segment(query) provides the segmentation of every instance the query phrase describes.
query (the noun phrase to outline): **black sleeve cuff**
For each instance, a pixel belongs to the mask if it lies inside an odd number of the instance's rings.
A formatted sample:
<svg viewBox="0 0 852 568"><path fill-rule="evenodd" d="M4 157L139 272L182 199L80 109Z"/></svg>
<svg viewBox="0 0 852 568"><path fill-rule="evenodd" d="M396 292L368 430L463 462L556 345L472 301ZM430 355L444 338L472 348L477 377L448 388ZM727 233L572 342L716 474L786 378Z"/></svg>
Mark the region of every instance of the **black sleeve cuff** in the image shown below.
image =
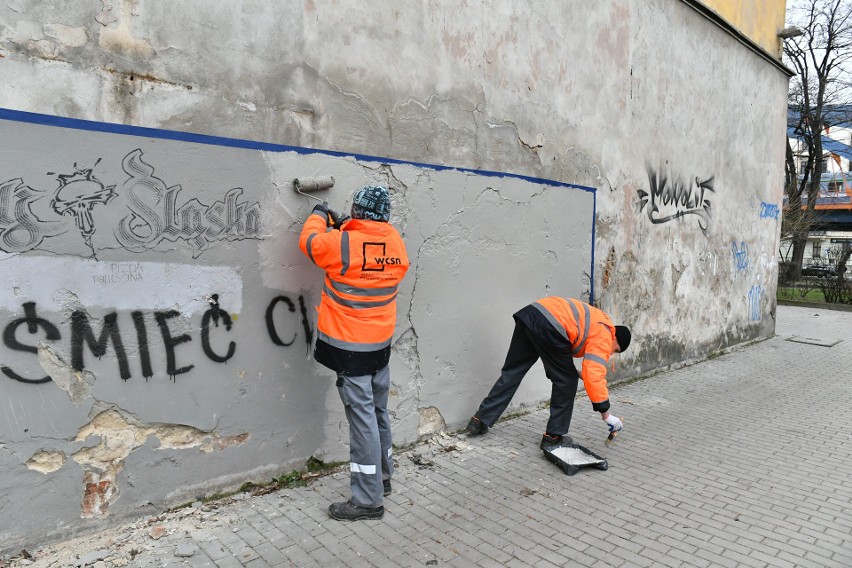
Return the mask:
<svg viewBox="0 0 852 568"><path fill-rule="evenodd" d="M609 400L606 400L602 402L594 402L592 403L594 411L603 413L609 410L610 404Z"/></svg>

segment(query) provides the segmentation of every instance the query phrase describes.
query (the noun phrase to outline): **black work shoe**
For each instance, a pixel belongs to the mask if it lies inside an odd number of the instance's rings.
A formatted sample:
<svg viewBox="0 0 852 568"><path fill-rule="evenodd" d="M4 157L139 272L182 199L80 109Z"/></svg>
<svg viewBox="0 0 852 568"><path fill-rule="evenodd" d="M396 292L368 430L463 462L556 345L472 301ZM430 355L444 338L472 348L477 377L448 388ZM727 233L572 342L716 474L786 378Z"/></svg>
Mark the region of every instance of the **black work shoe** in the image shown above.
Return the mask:
<svg viewBox="0 0 852 568"><path fill-rule="evenodd" d="M392 489L391 482L388 478L388 480L383 480L383 496L388 496L392 493Z"/></svg>
<svg viewBox="0 0 852 568"><path fill-rule="evenodd" d="M483 423L480 419L475 416L473 416L470 420L465 430L469 436L475 436L485 434L488 430L488 426Z"/></svg>
<svg viewBox="0 0 852 568"><path fill-rule="evenodd" d="M542 450L546 447L552 447L559 446L563 444L572 444L573 442L570 436L557 435L553 435L545 433L542 438L540 446Z"/></svg>
<svg viewBox="0 0 852 568"><path fill-rule="evenodd" d="M356 505L347 500L346 502L335 503L329 506L329 513L331 517L337 520L353 521L363 519L382 519L385 507L381 506L373 508Z"/></svg>

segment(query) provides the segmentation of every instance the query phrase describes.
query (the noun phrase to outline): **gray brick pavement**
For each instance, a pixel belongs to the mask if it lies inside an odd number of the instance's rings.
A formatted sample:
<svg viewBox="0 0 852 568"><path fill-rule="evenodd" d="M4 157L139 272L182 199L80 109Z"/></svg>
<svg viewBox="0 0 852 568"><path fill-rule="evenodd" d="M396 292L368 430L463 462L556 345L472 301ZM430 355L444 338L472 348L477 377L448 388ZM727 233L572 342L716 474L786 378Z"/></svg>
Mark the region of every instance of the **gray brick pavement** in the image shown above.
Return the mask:
<svg viewBox="0 0 852 568"><path fill-rule="evenodd" d="M128 566L303 567L497 566L538 567L759 567L849 568L852 564L852 431L849 420L852 397L852 313L796 307L778 306L777 336L697 364L612 388L613 412L625 418L626 428L615 448L604 446L605 428L584 397L578 399L571 434L576 441L609 458L609 471L585 471L569 478L544 459L537 445L548 414L543 409L501 422L482 438L450 435L397 454L398 468L384 520L342 524L327 517L328 501L348 496L348 475L342 472L320 478L307 487L217 502L211 514L182 510L156 519L168 532L156 542L148 536L144 522L125 527L123 539L104 542L96 534L74 542L91 550L114 549L116 556L105 565L120 565L132 545L138 551ZM67 566L68 541L37 552L29 566ZM830 348L787 341L793 336L844 341ZM191 558L174 557L175 546L188 539L199 547ZM436 465L422 468L409 459L414 452L429 456Z"/></svg>

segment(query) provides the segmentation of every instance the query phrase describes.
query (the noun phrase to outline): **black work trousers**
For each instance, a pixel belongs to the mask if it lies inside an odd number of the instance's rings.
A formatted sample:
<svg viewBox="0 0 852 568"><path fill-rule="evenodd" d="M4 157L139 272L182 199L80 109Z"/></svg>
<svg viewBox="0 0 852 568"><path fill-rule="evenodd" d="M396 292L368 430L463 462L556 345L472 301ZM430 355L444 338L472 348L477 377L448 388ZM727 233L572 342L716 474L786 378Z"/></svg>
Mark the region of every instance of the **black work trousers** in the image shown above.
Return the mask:
<svg viewBox="0 0 852 568"><path fill-rule="evenodd" d="M548 379L552 382L552 391L550 405L550 415L547 425L546 432L553 435L563 435L568 433L573 412L573 405L578 386L579 376L569 350L561 349L534 332L516 317L515 327L507 355L499 378L481 404L475 416L490 428L496 422L508 406L526 374L540 357Z"/></svg>

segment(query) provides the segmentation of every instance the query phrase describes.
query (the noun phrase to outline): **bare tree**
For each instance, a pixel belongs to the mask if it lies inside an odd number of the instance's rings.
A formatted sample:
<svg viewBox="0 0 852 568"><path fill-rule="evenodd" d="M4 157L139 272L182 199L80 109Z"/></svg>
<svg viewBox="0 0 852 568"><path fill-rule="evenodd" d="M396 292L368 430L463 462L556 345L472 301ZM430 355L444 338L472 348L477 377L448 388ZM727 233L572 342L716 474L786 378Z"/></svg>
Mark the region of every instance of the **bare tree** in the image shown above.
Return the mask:
<svg viewBox="0 0 852 568"><path fill-rule="evenodd" d="M782 223L782 235L791 240L793 249L791 261L795 268L794 278L798 279L809 232L817 217L815 210L825 161L822 138L826 128L831 125L831 109L851 100L845 66L852 58L852 7L849 0L794 0L788 11L788 20L803 31L802 35L784 39L784 61L798 73L790 82L789 109L789 126L799 141L803 144L806 161L802 176L798 175L789 136L787 142L787 155L785 165L785 190L788 199Z"/></svg>

